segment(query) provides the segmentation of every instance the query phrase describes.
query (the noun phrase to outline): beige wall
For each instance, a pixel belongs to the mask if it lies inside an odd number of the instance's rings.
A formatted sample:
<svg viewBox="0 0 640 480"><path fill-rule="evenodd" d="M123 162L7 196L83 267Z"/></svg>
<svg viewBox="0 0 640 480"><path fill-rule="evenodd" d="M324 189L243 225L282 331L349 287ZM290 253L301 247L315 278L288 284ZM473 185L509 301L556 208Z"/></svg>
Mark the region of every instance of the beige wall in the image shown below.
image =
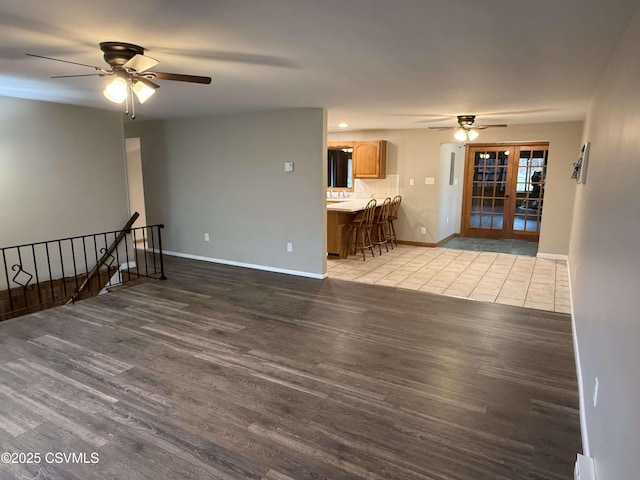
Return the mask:
<svg viewBox="0 0 640 480"><path fill-rule="evenodd" d="M127 202L122 117L121 113L35 101L4 97L0 97L0 206L0 247L117 229L127 221Z"/></svg>
<svg viewBox="0 0 640 480"><path fill-rule="evenodd" d="M326 271L326 210L324 197L326 186L325 115L323 109L298 109L274 112L174 120L159 122L132 122L127 124L127 137L141 137L146 210L149 223L165 223L164 246L168 251L230 263L321 277ZM284 162L295 162L294 173L284 173ZM293 253L286 252L287 242L293 243ZM204 233L210 233L210 242L204 240Z"/></svg>
<svg viewBox="0 0 640 480"><path fill-rule="evenodd" d="M401 240L416 242L435 243L447 236L442 234L448 230L441 228L441 210L446 207L439 202L442 194L438 184L448 177L448 172L441 172L441 144L452 142L452 133L448 131L443 132L425 129L409 130L383 130L329 133L328 140L360 140L383 139L388 141L387 160L387 172L400 174L400 193L404 199L398 225L398 235ZM539 249L540 253L567 255L569 248L569 235L571 227L575 183L569 179L573 162L577 159L583 127L582 122L563 122L544 124L513 125L503 129L490 129L482 131L476 143L516 141L550 141L549 163L545 195L545 209L542 222ZM425 185L425 177L436 177L436 185ZM427 230L426 234L420 234L423 225ZM414 186L409 185L410 178L414 179Z"/></svg>
<svg viewBox="0 0 640 480"><path fill-rule="evenodd" d="M586 184L577 187L570 257L570 271L572 286L575 325L582 382L582 403L591 454L594 458L598 480L615 480L639 478L637 457L640 446L640 319L637 297L640 286L640 92L638 80L640 76L640 16L636 16L596 95L585 129L585 140L592 142ZM597 376L599 384L598 405L593 405L594 385Z"/></svg>

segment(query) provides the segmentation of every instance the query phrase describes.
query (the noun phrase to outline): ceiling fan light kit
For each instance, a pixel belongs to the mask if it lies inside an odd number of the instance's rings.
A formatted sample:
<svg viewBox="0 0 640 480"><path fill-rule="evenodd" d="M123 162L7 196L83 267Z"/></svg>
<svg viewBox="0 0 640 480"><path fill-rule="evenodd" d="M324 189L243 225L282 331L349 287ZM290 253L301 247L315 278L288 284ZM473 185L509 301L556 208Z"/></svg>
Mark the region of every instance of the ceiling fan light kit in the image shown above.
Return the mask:
<svg viewBox="0 0 640 480"><path fill-rule="evenodd" d="M191 83L210 84L212 79L209 77L149 71L160 62L143 54L145 49L137 45L120 42L101 42L100 47L103 53L103 57L110 68L90 65L55 58L26 53L29 56L93 68L100 73L90 74L56 76L51 78L74 77L81 77L94 75L103 76L114 76L113 80L108 83L103 91L103 95L112 102L119 104L125 103L125 113L135 120L135 108L134 97L138 98L139 104L144 104L155 92L160 87L151 79L178 81ZM131 104L131 111L128 109Z"/></svg>
<svg viewBox="0 0 640 480"><path fill-rule="evenodd" d="M480 134L476 130L463 128L462 128L457 129L454 135L455 139L459 141L472 141L476 139Z"/></svg>
<svg viewBox="0 0 640 480"><path fill-rule="evenodd" d="M478 130L489 128L506 127L504 124L498 125L474 126L475 115L457 115L458 127L430 127L428 128L442 131L447 130L455 130L454 137L457 140L462 142L475 140L479 135Z"/></svg>

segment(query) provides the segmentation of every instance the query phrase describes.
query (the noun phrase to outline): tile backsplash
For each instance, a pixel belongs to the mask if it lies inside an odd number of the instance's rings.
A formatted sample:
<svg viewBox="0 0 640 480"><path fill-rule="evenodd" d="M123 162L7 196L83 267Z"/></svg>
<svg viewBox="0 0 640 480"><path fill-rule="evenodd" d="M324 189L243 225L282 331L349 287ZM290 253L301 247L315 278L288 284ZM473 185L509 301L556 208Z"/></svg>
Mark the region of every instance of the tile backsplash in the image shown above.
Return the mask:
<svg viewBox="0 0 640 480"><path fill-rule="evenodd" d="M355 179L354 184L354 194L355 198L371 198L372 194L375 198L382 199L389 197L393 198L393 197L399 194L399 175L387 175L385 179Z"/></svg>

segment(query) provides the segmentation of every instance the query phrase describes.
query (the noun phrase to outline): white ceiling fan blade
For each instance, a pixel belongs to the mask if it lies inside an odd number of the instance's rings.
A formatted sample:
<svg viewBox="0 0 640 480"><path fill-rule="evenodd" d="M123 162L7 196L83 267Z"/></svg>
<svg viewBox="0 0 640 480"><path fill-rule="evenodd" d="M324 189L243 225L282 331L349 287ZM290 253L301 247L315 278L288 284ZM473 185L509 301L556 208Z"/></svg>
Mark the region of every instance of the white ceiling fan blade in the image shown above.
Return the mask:
<svg viewBox="0 0 640 480"><path fill-rule="evenodd" d="M123 68L133 70L138 73L143 72L153 67L159 63L157 60L147 56L146 55L136 54L129 60L123 65Z"/></svg>

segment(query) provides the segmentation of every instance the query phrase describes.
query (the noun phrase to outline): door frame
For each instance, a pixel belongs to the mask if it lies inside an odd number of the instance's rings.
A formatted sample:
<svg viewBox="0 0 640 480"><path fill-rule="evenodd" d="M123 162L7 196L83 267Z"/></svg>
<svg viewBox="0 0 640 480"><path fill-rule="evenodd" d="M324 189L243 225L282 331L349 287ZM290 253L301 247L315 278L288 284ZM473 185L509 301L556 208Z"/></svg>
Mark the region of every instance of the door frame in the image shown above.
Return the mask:
<svg viewBox="0 0 640 480"><path fill-rule="evenodd" d="M504 208L503 229L497 230L471 228L468 221L471 210L472 199L471 190L473 183L473 172L474 158L471 158L471 148L483 148L499 150L511 150L510 154L515 158L515 150L524 147L544 147L547 151L547 169L548 167L548 151L551 143L547 141L535 141L531 142L521 141L512 141L510 142L480 143L466 144L465 153L462 212L461 223L461 236L466 237L489 238L512 238L534 241L539 241L539 232L522 232L513 230L512 221L507 222L506 214L514 211L517 198L515 187L517 182L518 166L509 170L512 165L508 163L505 191L506 191ZM540 223L542 220L543 212L540 217Z"/></svg>

